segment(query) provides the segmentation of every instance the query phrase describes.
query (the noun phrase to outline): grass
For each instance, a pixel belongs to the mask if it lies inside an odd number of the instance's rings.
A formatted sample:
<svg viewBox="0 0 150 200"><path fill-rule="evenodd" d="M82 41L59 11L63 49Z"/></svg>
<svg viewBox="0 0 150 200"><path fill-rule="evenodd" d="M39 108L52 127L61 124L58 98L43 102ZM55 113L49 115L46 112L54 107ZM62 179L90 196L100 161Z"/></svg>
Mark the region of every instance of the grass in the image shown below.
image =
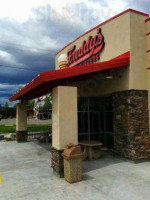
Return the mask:
<svg viewBox="0 0 150 200"><path fill-rule="evenodd" d="M34 125L28 125L27 128L29 132L36 132L36 131L38 132L42 131L46 131L50 130L51 132L51 125L47 124L49 125L45 124L47 125L43 124L45 125L41 124L43 125L32 124ZM0 134L15 133L16 133L16 126L14 125L0 125Z"/></svg>

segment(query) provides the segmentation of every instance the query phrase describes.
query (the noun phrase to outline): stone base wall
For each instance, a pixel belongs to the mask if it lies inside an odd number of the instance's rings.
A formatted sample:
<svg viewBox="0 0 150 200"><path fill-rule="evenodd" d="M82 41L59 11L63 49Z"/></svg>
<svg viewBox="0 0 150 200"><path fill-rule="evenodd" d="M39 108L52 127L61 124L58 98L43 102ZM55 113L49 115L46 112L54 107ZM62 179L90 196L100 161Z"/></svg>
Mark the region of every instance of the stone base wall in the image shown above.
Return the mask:
<svg viewBox="0 0 150 200"><path fill-rule="evenodd" d="M64 176L64 163L62 155L63 150L57 150L56 148L52 147L51 151L52 157L51 166L53 169L53 173L54 171L55 175L61 178L65 177Z"/></svg>
<svg viewBox="0 0 150 200"><path fill-rule="evenodd" d="M17 131L16 138L17 142L27 142L27 131Z"/></svg>
<svg viewBox="0 0 150 200"><path fill-rule="evenodd" d="M150 144L149 125L149 121L148 100L148 93L147 91L135 90L127 90L129 91L124 91L115 93L111 96L113 96L114 122L114 148L117 152L126 157L134 160L145 159L149 159L150 157Z"/></svg>

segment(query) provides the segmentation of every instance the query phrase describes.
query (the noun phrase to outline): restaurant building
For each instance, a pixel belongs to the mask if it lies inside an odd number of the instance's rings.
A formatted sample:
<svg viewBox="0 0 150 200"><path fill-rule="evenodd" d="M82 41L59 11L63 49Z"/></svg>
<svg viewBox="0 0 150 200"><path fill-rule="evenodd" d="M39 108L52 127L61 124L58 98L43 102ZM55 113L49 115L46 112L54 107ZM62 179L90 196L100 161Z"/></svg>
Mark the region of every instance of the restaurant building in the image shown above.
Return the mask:
<svg viewBox="0 0 150 200"><path fill-rule="evenodd" d="M104 147L111 149L125 157L133 160L146 159L150 158L149 112L150 100L150 20L149 15L132 9L129 9L121 13L102 23L78 37L60 50L55 57L55 71L42 72L33 80L11 97L9 101L21 100L17 107L17 139L19 142L27 140L27 126L26 101L51 93L53 101L52 116L52 166L54 170L59 173L63 170L61 153L68 143L78 144L81 140L96 141L100 141Z"/></svg>

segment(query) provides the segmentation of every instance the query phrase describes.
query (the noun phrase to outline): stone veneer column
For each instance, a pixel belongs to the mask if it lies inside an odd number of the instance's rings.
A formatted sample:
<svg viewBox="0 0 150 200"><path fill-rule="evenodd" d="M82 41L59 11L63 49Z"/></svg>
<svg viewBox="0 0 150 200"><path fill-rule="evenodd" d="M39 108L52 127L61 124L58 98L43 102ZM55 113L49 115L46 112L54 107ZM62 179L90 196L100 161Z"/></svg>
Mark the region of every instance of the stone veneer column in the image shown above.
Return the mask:
<svg viewBox="0 0 150 200"><path fill-rule="evenodd" d="M64 170L62 153L63 151L69 143L78 144L78 140L77 121L77 88L75 87L61 86L54 88L52 92L52 98L53 102L52 107L52 155L52 167L54 172L57 176L62 177L64 176Z"/></svg>
<svg viewBox="0 0 150 200"><path fill-rule="evenodd" d="M22 102L17 104L16 113L16 125L17 141L20 142L26 142L27 140L27 109L26 102Z"/></svg>
<svg viewBox="0 0 150 200"><path fill-rule="evenodd" d="M124 91L115 93L111 96L113 96L114 119L114 148L117 152L126 157L135 160L142 159L146 159L150 158L150 144L149 125L149 121L148 100L148 91L140 90L127 90L129 91Z"/></svg>

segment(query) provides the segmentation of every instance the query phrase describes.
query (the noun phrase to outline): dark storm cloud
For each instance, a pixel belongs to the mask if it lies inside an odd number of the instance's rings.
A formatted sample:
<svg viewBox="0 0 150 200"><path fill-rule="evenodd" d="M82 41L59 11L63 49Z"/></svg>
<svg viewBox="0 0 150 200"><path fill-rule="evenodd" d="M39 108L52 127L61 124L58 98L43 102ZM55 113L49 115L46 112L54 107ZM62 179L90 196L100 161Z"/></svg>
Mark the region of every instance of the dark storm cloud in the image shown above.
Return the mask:
<svg viewBox="0 0 150 200"><path fill-rule="evenodd" d="M54 57L56 52L67 43L80 34L86 30L86 23L81 26L78 22L77 24L75 18L72 22L67 16L67 14L62 17L57 14L52 14L49 8L49 4L32 10L32 16L25 23L20 23L14 20L10 19L0 19L1 34L0 35L0 65L7 65L5 66L0 66L0 83L10 85L14 85L13 90L11 90L4 95L4 92L1 91L0 101L2 101L12 94L18 89L17 84L24 84L28 82L32 79L39 73L43 71L54 70ZM27 70L16 69L7 67L7 66L11 66L21 68L26 68Z"/></svg>
<svg viewBox="0 0 150 200"><path fill-rule="evenodd" d="M22 87L23 87L23 85L15 84L16 85L10 84L0 84L0 92L1 96L0 100L1 98L0 104L5 102L9 100L8 99L10 95L11 94L15 93L17 87L17 89L18 89Z"/></svg>
<svg viewBox="0 0 150 200"><path fill-rule="evenodd" d="M10 48L5 49L5 51L6 51L12 55L13 57L17 58L17 62L21 63L22 64L15 63L17 64L13 63L13 64L4 60L3 61L1 60L0 64L6 65L4 66L0 66L1 69L0 78L1 83L7 83L16 84L14 83L20 84L25 83L32 79L35 76L42 71L46 71L54 69L54 52L53 55L49 55L48 53L44 54L40 53L33 53L29 51L18 50ZM17 68L10 68L11 66ZM21 68L25 69L27 70L22 70Z"/></svg>

